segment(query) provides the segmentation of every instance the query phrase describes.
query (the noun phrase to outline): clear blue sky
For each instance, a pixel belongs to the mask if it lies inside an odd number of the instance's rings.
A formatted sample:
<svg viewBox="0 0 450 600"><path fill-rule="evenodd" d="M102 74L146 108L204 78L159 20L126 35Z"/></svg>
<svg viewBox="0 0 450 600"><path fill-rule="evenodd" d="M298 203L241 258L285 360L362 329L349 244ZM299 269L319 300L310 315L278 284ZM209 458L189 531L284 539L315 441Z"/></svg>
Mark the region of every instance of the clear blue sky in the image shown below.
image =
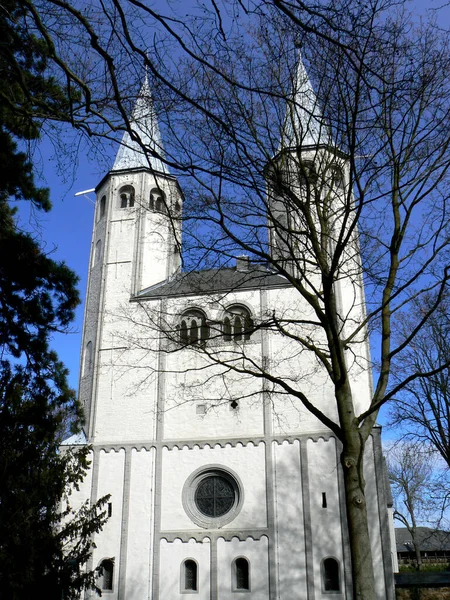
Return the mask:
<svg viewBox="0 0 450 600"><path fill-rule="evenodd" d="M94 209L94 204L83 196L75 197L76 192L94 188L108 170L107 161L111 167L114 153L105 142L106 161L89 160L83 150L79 151L76 164L69 160L61 174L53 145L45 137L33 153L37 169L38 180L40 184L49 187L53 206L49 214L31 210L29 203L23 202L19 205L21 222L26 228L39 238L44 249L56 260L63 260L80 277L79 286L82 303L77 309L76 318L69 333L55 336L52 345L70 372L70 385L76 389L78 385L78 376L83 316ZM88 195L95 202L95 193Z"/></svg>

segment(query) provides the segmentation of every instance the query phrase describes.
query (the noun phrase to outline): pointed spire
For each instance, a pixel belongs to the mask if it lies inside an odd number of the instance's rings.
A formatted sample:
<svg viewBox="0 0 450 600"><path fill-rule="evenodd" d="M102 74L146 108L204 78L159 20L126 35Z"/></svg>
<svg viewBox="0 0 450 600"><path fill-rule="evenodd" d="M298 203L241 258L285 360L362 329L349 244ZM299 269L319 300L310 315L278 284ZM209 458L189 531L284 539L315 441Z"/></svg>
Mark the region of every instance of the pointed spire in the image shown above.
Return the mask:
<svg viewBox="0 0 450 600"><path fill-rule="evenodd" d="M301 57L301 53L299 48L297 67L293 83L292 96L288 100L286 119L281 139L279 150L301 146L314 146L322 144L330 144L330 139L326 124L319 107L318 102L305 68Z"/></svg>
<svg viewBox="0 0 450 600"><path fill-rule="evenodd" d="M159 156L164 156L164 150L162 144L157 118L154 108L147 76L146 73L144 81L138 96L136 102L130 122L132 129L140 139L140 144L132 139L128 131L124 133L112 170L132 169L142 167L150 168L155 171L167 174L169 173L168 169L164 162L157 156L152 155L152 151L156 152ZM143 144L148 151L146 155L142 148Z"/></svg>

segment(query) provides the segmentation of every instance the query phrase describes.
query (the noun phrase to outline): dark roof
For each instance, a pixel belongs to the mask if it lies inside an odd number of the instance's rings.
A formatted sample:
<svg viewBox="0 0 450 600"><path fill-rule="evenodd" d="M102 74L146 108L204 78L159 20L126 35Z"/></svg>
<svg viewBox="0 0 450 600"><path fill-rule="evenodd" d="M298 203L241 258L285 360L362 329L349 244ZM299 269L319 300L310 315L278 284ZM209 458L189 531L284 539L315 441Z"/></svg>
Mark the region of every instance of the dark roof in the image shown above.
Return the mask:
<svg viewBox="0 0 450 600"><path fill-rule="evenodd" d="M280 287L291 287L287 279L270 271L266 267L249 263L243 268L227 268L209 269L198 271L192 271L187 273L181 272L171 279L157 284L141 291L137 294L137 298L155 298L171 296L198 295L237 290L241 291L254 289Z"/></svg>
<svg viewBox="0 0 450 600"><path fill-rule="evenodd" d="M417 536L420 549L422 552L441 551L450 551L450 533L445 531L431 529L424 527L417 527ZM397 552L414 552L414 548L412 544L412 536L406 528L396 528L395 531Z"/></svg>
<svg viewBox="0 0 450 600"><path fill-rule="evenodd" d="M448 587L450 584L450 571L434 572L428 572L423 571L419 572L414 572L394 573L396 588L421 587L425 588L430 587Z"/></svg>

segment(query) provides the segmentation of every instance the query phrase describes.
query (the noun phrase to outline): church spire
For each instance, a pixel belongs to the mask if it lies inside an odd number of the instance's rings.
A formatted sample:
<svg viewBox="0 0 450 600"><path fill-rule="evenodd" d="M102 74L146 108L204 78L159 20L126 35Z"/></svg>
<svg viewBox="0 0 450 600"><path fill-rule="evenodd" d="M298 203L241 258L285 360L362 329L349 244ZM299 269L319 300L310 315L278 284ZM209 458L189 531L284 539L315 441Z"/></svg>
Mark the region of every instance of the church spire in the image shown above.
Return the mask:
<svg viewBox="0 0 450 600"><path fill-rule="evenodd" d="M317 98L315 94L303 63L300 50L298 50L298 61L295 76L293 80L292 95L288 100L286 118L281 138L279 150L291 148L329 144L329 136L325 122L319 107Z"/></svg>
<svg viewBox="0 0 450 600"><path fill-rule="evenodd" d="M131 128L140 139L140 143L132 139L128 130L124 133L112 170L113 171L132 169L142 167L151 168L153 171L165 174L169 173L167 166L159 157L164 155L164 150L161 139L156 113L154 107L147 76L146 75L138 96L136 102L130 122ZM146 148L147 152L144 152L142 145Z"/></svg>

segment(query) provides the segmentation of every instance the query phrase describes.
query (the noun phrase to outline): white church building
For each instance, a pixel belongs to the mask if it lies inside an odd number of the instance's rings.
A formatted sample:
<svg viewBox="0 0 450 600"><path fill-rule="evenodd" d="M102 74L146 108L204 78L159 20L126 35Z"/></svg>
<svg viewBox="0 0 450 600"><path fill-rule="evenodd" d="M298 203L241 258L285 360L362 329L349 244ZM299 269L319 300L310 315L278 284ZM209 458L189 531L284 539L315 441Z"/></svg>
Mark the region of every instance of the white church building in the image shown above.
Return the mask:
<svg viewBox="0 0 450 600"><path fill-rule="evenodd" d="M186 272L181 269L183 194L176 179L156 155L148 158L126 133L111 171L98 183L85 313L79 393L85 413L85 435L93 450L91 468L75 500L96 499L111 493L108 509L110 519L96 539L91 567L103 566L99 582L104 599L113 600L233 600L293 600L350 599L352 595L350 558L339 444L334 434L294 399L280 390L274 391L264 378L245 373L248 365L256 365L300 387L331 419L338 419L331 383L309 353L299 353L296 340L260 326L269 315L282 314L288 323L312 312L287 279L240 255L230 267ZM365 478L378 599L394 598L391 546L392 532L379 428L375 428L367 444ZM148 148L162 152L162 143L147 81L143 84L131 121ZM359 345L360 360L353 373L352 386L360 410L369 403L371 387L368 344L364 338ZM292 124L302 128L304 160L317 161L329 151L311 120L305 129L301 113ZM343 309L364 311L362 283L343 279L339 284ZM299 104L311 101L313 91L301 63L297 75ZM284 242L273 235L272 252L282 254ZM282 211L274 199L273 212Z"/></svg>

